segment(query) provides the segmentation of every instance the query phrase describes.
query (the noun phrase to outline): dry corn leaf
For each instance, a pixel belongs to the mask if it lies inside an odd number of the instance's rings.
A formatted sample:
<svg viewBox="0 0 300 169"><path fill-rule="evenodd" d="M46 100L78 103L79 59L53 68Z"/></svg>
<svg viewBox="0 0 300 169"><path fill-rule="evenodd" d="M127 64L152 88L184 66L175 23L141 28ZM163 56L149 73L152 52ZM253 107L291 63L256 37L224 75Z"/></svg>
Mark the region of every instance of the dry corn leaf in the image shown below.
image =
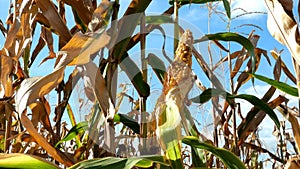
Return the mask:
<svg viewBox="0 0 300 169"><path fill-rule="evenodd" d="M29 107L31 108L32 114L32 118L31 120L35 128L36 127L37 127L38 122L41 122L48 131L53 135L54 132L53 132L50 121L49 117L50 113L50 106L48 102L45 98L40 98L40 100L35 103L31 104Z"/></svg>
<svg viewBox="0 0 300 169"><path fill-rule="evenodd" d="M296 84L296 79L295 77L290 71L286 65L282 60L281 63L281 67L284 72L287 76L288 77L289 77L292 82ZM280 56L280 53L276 52L275 50L271 50L270 52L273 57L273 58L277 60Z"/></svg>
<svg viewBox="0 0 300 169"><path fill-rule="evenodd" d="M235 76L239 71L241 67L244 62L249 56L249 55L245 48L243 47L241 50L241 55L238 57L237 58L236 62L233 69L230 74L231 78L235 77ZM260 37L257 35L253 34L253 31L249 36L248 38L251 42L254 48L256 48L257 44L258 41ZM248 69L251 70L253 69Z"/></svg>
<svg viewBox="0 0 300 169"><path fill-rule="evenodd" d="M46 76L42 77L36 77L25 79L22 83L19 89L16 93L15 100L16 98L16 106L17 112L21 113L25 110L27 106L34 102L39 98L50 92L53 89L62 81L65 67L68 65L83 64L87 63L90 59L90 54L92 54L104 47L108 42L110 38L105 33L98 35L97 33L93 33L97 35L91 37L80 34L82 33L77 33L62 50L64 50L62 55L57 59L57 63L53 72Z"/></svg>
<svg viewBox="0 0 300 169"><path fill-rule="evenodd" d="M294 136L297 147L298 152L300 152L300 128L298 120L293 114L299 114L295 112L293 112L293 110L287 107L283 106L279 106L278 108L277 106L277 110L279 110L280 114L281 112L283 116L291 123L292 129Z"/></svg>
<svg viewBox="0 0 300 169"><path fill-rule="evenodd" d="M238 132L240 140L239 142L239 146L250 134L250 133L256 130L258 126L262 121L265 118L266 114L264 111L253 108L247 114L246 121L242 123L241 124L238 128ZM286 98L282 96L278 96L278 97L268 103L269 107L273 109L280 105L282 103L286 101ZM259 111L254 115L252 114L255 113L255 111ZM267 100L263 98L262 100ZM269 90L272 91L273 89ZM247 120L248 119L250 120Z"/></svg>
<svg viewBox="0 0 300 169"><path fill-rule="evenodd" d="M218 68L221 64L228 60L228 56L226 56L224 57L214 65L212 69L213 71ZM236 51L231 54L230 55L230 59L232 60L236 58L241 55L242 51Z"/></svg>
<svg viewBox="0 0 300 169"><path fill-rule="evenodd" d="M14 44L16 37L17 34L21 26L21 23L19 18L16 18L8 31L8 33L4 44L4 48L8 49L13 56L15 53L15 49L13 44Z"/></svg>
<svg viewBox="0 0 300 169"><path fill-rule="evenodd" d="M103 27L103 26L108 24L108 20L110 17L112 13L112 10L114 2L111 2L107 0L103 0L95 10L93 14L92 19L89 23L88 26L88 28L90 32L94 32L98 30L99 28Z"/></svg>
<svg viewBox="0 0 300 169"><path fill-rule="evenodd" d="M298 158L292 158L290 159L289 159L285 165L284 169L300 169L300 159Z"/></svg>
<svg viewBox="0 0 300 169"><path fill-rule="evenodd" d="M83 66L82 72L84 75L84 83L86 87L88 87L92 88L95 95L100 105L102 111L104 112L106 118L107 117L109 119L113 119L115 111L112 100L111 99L109 96L109 94L108 89L107 89L105 80L102 75L99 69L94 62L90 62L84 65Z"/></svg>
<svg viewBox="0 0 300 169"><path fill-rule="evenodd" d="M253 70L252 67L252 60L249 60L247 64L246 70L242 72L238 78L237 77L237 82L234 93L238 93L237 92L241 86L251 79L251 76L248 74ZM254 71L256 71L258 68L260 63L261 57L261 55L265 56L269 64L270 64L270 62L269 58L266 53L266 51L259 48L255 48L255 55L256 59Z"/></svg>
<svg viewBox="0 0 300 169"><path fill-rule="evenodd" d="M11 26L7 34L6 40L1 55L3 56L1 60L1 82L5 97L10 97L12 94L12 80L10 75L15 71L16 73L18 69L18 62L12 60L17 60L22 55L24 50L27 46L31 44L32 38L32 23L34 19L37 8L33 5L31 1L27 0L18 2L20 7L17 11L19 15L17 16L13 15L12 21L10 22Z"/></svg>
<svg viewBox="0 0 300 169"><path fill-rule="evenodd" d="M94 53L104 47L108 43L110 38L104 33L99 34L95 33L90 36L84 36L78 33L69 42L63 49L65 50L62 55L58 60L53 72L43 77L34 77L23 80L18 91L17 91L15 96L16 108L21 117L21 121L24 126L29 132L31 136L35 138L39 145L43 147L50 155L58 161L68 166L72 165L73 161L71 160L59 151L55 149L40 135L26 115L26 107L31 104L36 102L38 98L42 98L46 94L47 94L57 86L63 79L64 71L66 66L71 63L71 65L78 64L83 64L89 61L90 55L92 53ZM75 42L79 40L80 44Z"/></svg>
<svg viewBox="0 0 300 169"><path fill-rule="evenodd" d="M47 19L55 33L56 33L60 36L63 43L64 44L66 44L72 37L72 36L67 27L65 23L59 14L55 6L52 1L48 0L35 0L36 3L42 12L42 13Z"/></svg>
<svg viewBox="0 0 300 169"><path fill-rule="evenodd" d="M35 60L37 56L44 47L46 43L45 42L41 36L40 37L38 43L34 49L32 53L28 67L32 67L31 66Z"/></svg>
<svg viewBox="0 0 300 169"><path fill-rule="evenodd" d="M285 45L286 45L292 56L296 61L300 66L300 59L299 55L300 51L299 40L299 35L298 26L294 18L292 11L293 5L293 1L291 0L265 0L268 11L268 15L267 26L270 33L276 40Z"/></svg>
<svg viewBox="0 0 300 169"><path fill-rule="evenodd" d="M0 29L2 33L4 36L5 38L7 36L7 32L6 28L5 28L3 23L1 19L0 20Z"/></svg>
<svg viewBox="0 0 300 169"><path fill-rule="evenodd" d="M94 8L91 2L91 0L86 1L78 0L61 0L61 2L63 2L71 6L76 12L78 16L75 15L75 11L74 13L75 21L77 16L80 20L84 23L85 27L87 27L92 18L92 15L94 11Z"/></svg>
<svg viewBox="0 0 300 169"><path fill-rule="evenodd" d="M41 33L41 37L47 45L49 50L49 56L48 56L42 60L40 64L41 64L48 60L48 59L52 59L56 57L56 55L54 51L53 44L53 38L52 34L49 30L44 27L42 27Z"/></svg>
<svg viewBox="0 0 300 169"><path fill-rule="evenodd" d="M275 80L279 81L280 80L281 72L281 62L282 64L281 58L278 58L276 61L276 63L273 71L274 79Z"/></svg>
<svg viewBox="0 0 300 169"><path fill-rule="evenodd" d="M21 115L21 121L24 126L30 134L36 141L39 145L45 149L54 159L63 164L67 166L70 166L74 164L74 162L72 158L68 157L60 151L55 149L52 145L50 145L46 139L42 136L40 134L34 127L32 123L28 117L27 116L25 112L24 111Z"/></svg>
<svg viewBox="0 0 300 169"><path fill-rule="evenodd" d="M8 97L12 96L12 78L10 75L13 70L13 62L12 58L7 55L9 55L7 50L4 47L0 53L1 57L1 97Z"/></svg>
<svg viewBox="0 0 300 169"><path fill-rule="evenodd" d="M58 52L59 57L55 65L59 67L58 64L63 65L70 65L68 66L76 65L80 65L88 63L90 60L90 55L94 54L104 47L109 42L110 38L105 31L104 33L103 30L99 30L99 31L86 35L79 32L75 34L71 40ZM62 57L66 57L65 59L61 59Z"/></svg>
<svg viewBox="0 0 300 169"><path fill-rule="evenodd" d="M106 119L104 125L104 141L105 145L109 148L110 152L114 152L115 151L114 146L114 142L110 141L115 139L114 138L114 131L108 122L114 119L115 111L114 105L112 100L109 96L109 93L107 89L105 79L103 78L99 68L97 67L95 63L91 62L90 62L86 64L85 64L81 70L83 70L82 74L84 74L83 78L85 83L86 87L92 88L93 92L97 99L100 105L101 109L104 114L104 116Z"/></svg>

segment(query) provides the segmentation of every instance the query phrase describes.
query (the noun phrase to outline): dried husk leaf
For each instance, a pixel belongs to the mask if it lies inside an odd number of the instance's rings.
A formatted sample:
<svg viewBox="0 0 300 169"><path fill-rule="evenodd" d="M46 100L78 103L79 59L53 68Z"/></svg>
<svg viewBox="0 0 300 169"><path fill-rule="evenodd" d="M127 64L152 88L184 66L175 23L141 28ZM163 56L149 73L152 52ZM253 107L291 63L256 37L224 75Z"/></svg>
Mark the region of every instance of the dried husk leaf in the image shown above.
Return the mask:
<svg viewBox="0 0 300 169"><path fill-rule="evenodd" d="M59 64L62 65L66 65L70 66L77 65L82 65L88 63L90 60L90 55L94 54L104 47L104 46L109 42L110 38L105 31L104 33L103 30L99 30L99 31L86 35L79 32L75 34L71 40L58 52L59 56L56 64L59 68ZM66 58L62 60L61 57L66 57Z"/></svg>
<svg viewBox="0 0 300 169"><path fill-rule="evenodd" d="M240 137L239 145L248 137L250 133L256 130L258 126L262 121L265 118L266 114L264 111L260 110L257 110L259 111L255 114L254 118L249 119L249 120L245 126L244 123L240 123L242 124L238 127L239 133L239 139ZM273 109L280 105L282 103L286 101L286 98L282 96L278 96L278 97L268 103L269 107ZM251 115L252 112L253 114L253 111L258 111L254 109L256 108L252 108L248 114L247 112L247 116ZM273 88L269 90L271 95L273 95L275 90ZM267 97L266 94L262 100L267 100L268 95Z"/></svg>
<svg viewBox="0 0 300 169"><path fill-rule="evenodd" d="M36 141L39 145L45 149L51 156L61 163L67 165L65 166L70 166L74 164L74 161L69 157L68 157L58 150L57 150L51 145L48 142L44 137L39 134L39 133L34 127L32 123L28 117L27 116L25 112L24 111L21 115L21 121L24 126L30 134Z"/></svg>
<svg viewBox="0 0 300 169"><path fill-rule="evenodd" d="M59 14L54 4L49 0L35 0L36 3L42 12L42 13L47 19L50 24L52 29L61 37L63 44L66 44L72 37L71 33L70 32L65 23Z"/></svg>
<svg viewBox="0 0 300 169"><path fill-rule="evenodd" d="M102 34L97 34L94 36L84 36L79 34L70 40L70 41L63 49L65 50L63 54L58 59L53 72L48 75L41 77L33 77L25 79L21 84L19 89L16 93L15 97L16 109L21 117L21 121L24 126L29 132L32 137L35 138L39 145L43 147L50 155L58 161L68 166L72 165L73 161L67 157L62 153L51 146L38 132L34 127L32 123L29 119L26 114L26 108L33 103L36 103L38 98L42 98L46 94L47 94L52 90L63 80L65 67L69 64L73 65L77 63L78 64L83 64L89 61L90 55L89 51L92 51L94 53L104 47L108 43L110 38L104 33ZM81 44L76 43L79 37ZM91 43L97 42L97 46ZM85 43L85 37L88 43Z"/></svg>
<svg viewBox="0 0 300 169"><path fill-rule="evenodd" d="M292 129L294 136L297 147L298 152L300 152L300 128L299 123L297 119L293 114L298 114L294 112L293 111L293 110L287 107L285 108L282 106L278 107L277 106L277 110L279 110L279 112L283 114L286 119L291 123L292 127Z"/></svg>
<svg viewBox="0 0 300 169"><path fill-rule="evenodd" d="M87 63L88 64L83 65L84 82L85 82L86 87L92 88L95 95L101 107L101 109L104 113L106 118L107 116L108 118L109 119L113 119L115 111L112 100L110 99L108 89L107 89L105 80L100 72L99 68L97 67L95 63L91 62Z"/></svg>
<svg viewBox="0 0 300 169"><path fill-rule="evenodd" d="M52 34L49 30L44 27L42 27L41 33L41 37L47 45L49 50L49 56L48 56L42 60L40 64L41 64L48 60L48 59L52 59L56 57L56 55L54 51L53 44L53 38Z"/></svg>
<svg viewBox="0 0 300 169"><path fill-rule="evenodd" d="M12 58L8 56L8 52L5 48L0 52L1 60L1 97L8 97L12 96L13 92L12 91L12 78L10 75L13 70L13 62Z"/></svg>
<svg viewBox="0 0 300 169"><path fill-rule="evenodd" d="M284 169L300 169L300 159L298 158L292 158L290 159L289 159L285 165Z"/></svg>
<svg viewBox="0 0 300 169"><path fill-rule="evenodd" d="M296 79L295 77L290 71L286 65L282 60L281 62L281 68L287 76L288 77L289 77L292 82L296 84ZM273 50L270 51L270 52L274 59L276 59L276 60L280 58L280 53L277 52Z"/></svg>
<svg viewBox="0 0 300 169"><path fill-rule="evenodd" d="M298 26L293 16L292 11L293 1L291 0L285 0L287 1L279 0L265 0L268 11L268 15L267 26L269 31L274 38L281 43L287 46L293 58L297 61L298 65L300 65L300 61L299 52L300 54L299 37Z"/></svg>
<svg viewBox="0 0 300 169"><path fill-rule="evenodd" d="M87 28L88 23L91 21L94 8L91 2L92 1L82 1L66 0L60 0L63 2L69 5L73 8L74 8L78 15L85 25ZM76 17L75 15L74 17Z"/></svg>

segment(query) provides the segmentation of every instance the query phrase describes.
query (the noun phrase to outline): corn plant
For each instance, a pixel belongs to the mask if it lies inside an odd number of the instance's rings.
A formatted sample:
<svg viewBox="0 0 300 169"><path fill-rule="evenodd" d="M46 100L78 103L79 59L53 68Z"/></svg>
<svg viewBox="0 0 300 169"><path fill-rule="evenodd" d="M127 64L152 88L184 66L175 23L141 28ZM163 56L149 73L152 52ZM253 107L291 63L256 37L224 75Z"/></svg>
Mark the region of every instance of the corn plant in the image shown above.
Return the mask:
<svg viewBox="0 0 300 169"><path fill-rule="evenodd" d="M299 152L299 136L298 109L294 109L287 105L288 99L283 95L275 95L275 91L279 89L289 95L298 97L299 87L294 87L281 81L281 74L298 86L299 76L296 38L298 34L296 21L291 14L290 0L286 2L265 0L269 11L268 16L273 18L282 31L268 27L275 39L288 46L294 61L296 74L294 75L281 57L281 51L271 50L271 59L267 51L258 46L260 36L250 30L248 37L231 31L231 21L237 18L232 17L231 0L170 0L167 9L161 9L161 14L149 15L146 11L153 2L149 0L131 0L127 7L121 1L97 0L25 0L10 2L7 19L4 24L0 19L0 29L5 40L0 53L1 60L0 97L0 167L11 168L135 168L262 168L266 162L271 162L273 167L293 167ZM179 10L190 5L206 7L210 19L214 14L227 24L227 29L214 34L209 33L198 36L191 28L181 23ZM213 124L212 137L208 137L199 127L194 111L189 105L204 105L209 106L213 115ZM262 145L259 136L259 127L266 115L270 118L274 127L274 139L277 139L277 152L273 152ZM245 84L254 85L259 80L271 85L261 98L251 94L239 92ZM272 78L257 74L262 59L266 59L268 63L275 62ZM160 33L162 45L158 52L152 52L147 45L155 42L151 40L156 31ZM228 63L229 72L224 74L230 81L229 85L224 84L216 73L217 69ZM162 89L158 99L151 99L155 86L151 86L152 79ZM284 115L292 126L292 135L287 131L284 120L278 118L276 111ZM196 45L207 43L209 56L203 55ZM85 118L79 122L75 111L78 106L81 111L85 111ZM218 48L218 62L213 61L212 47ZM242 99L252 105L252 110L244 110ZM277 19L274 12L277 8L281 10L282 20ZM168 41L170 30L167 24L172 25L172 46ZM139 63L132 56L138 47ZM196 88L201 94L191 96L190 92ZM40 67L48 71L44 74L35 71ZM74 102L72 98L76 93L82 97ZM286 147L290 142L293 146L292 152ZM247 24L256 29L261 29L254 24ZM230 48L231 44L239 46L235 48ZM126 12L121 15L121 8ZM89 109L83 106L90 104ZM269 158L263 159L266 153ZM50 53L45 56L45 50Z"/></svg>

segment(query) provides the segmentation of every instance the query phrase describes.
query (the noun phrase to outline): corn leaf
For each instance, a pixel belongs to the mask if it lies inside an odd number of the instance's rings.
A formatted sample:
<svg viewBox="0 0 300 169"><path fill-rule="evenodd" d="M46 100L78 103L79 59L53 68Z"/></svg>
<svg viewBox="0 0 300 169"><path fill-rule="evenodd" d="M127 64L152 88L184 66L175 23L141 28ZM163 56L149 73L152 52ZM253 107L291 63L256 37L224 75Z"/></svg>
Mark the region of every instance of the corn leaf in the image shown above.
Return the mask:
<svg viewBox="0 0 300 169"><path fill-rule="evenodd" d="M250 40L238 34L230 32L223 32L225 33L208 34L201 38L194 41L194 43L197 43L202 42L208 40L214 40L229 41L233 41L238 43L245 47L252 56L255 57L254 48Z"/></svg>
<svg viewBox="0 0 300 169"><path fill-rule="evenodd" d="M138 0L132 0L123 17L120 21L119 24L119 31L117 35L117 42L113 49L113 55L115 59L120 60L123 56L126 51L126 47L128 44L134 31L140 20L141 15L142 17L142 11L143 13L151 2L151 0L146 0L142 1Z"/></svg>
<svg viewBox="0 0 300 169"><path fill-rule="evenodd" d="M211 2L217 2L222 0L178 0L177 2L181 4L182 5L194 3L195 4L201 4ZM172 5L174 4L174 0L169 0L169 4Z"/></svg>
<svg viewBox="0 0 300 169"><path fill-rule="evenodd" d="M198 138L192 136L188 136L184 138L183 138L182 142L193 147L194 147L206 150L210 152L220 159L224 164L227 167L231 169L246 169L246 168L243 163L236 155L231 152L227 150L222 148L218 148L212 145L207 143L199 142Z"/></svg>
<svg viewBox="0 0 300 169"><path fill-rule="evenodd" d="M133 130L135 133L140 134L140 126L135 120L128 116L124 114L115 114L114 117L114 122L120 122L124 124L126 126Z"/></svg>
<svg viewBox="0 0 300 169"><path fill-rule="evenodd" d="M149 65L150 65L155 73L162 84L163 84L165 72L166 72L166 68L165 65L161 59L155 55L151 53L148 56L147 60Z"/></svg>
<svg viewBox="0 0 300 169"><path fill-rule="evenodd" d="M210 100L213 97L217 96L221 96L226 97L227 94L229 94L224 91L225 90L219 89L214 89L210 88L206 90L201 93L200 95L193 98L190 100L193 101L195 103L201 103L201 104L206 102Z"/></svg>
<svg viewBox="0 0 300 169"><path fill-rule="evenodd" d="M159 136L158 134L160 144L165 152L167 157L171 164L172 168L183 168L183 165L181 157L180 141L181 137L181 119L178 106L176 104L173 100L167 100L166 103L161 105L160 112L160 116L157 133L159 133Z"/></svg>
<svg viewBox="0 0 300 169"><path fill-rule="evenodd" d="M286 93L293 96L298 97L298 89L287 84L282 82L271 79L261 75L255 74L251 74L253 77L265 82L269 84Z"/></svg>
<svg viewBox="0 0 300 169"><path fill-rule="evenodd" d="M252 63L252 73L254 73L256 60L254 49L253 45L250 40L238 34L230 32L224 32L226 33L222 33L210 34L206 35L200 39L194 41L194 43L198 43L201 42L208 40L215 40L228 41L232 41L236 42L240 44L248 50L249 53L250 51Z"/></svg>
<svg viewBox="0 0 300 169"><path fill-rule="evenodd" d="M125 72L139 94L140 96L145 97L149 96L150 92L150 88L148 84L143 80L142 72L140 70L137 66L135 62L128 57L128 53L126 52L124 52L124 56L123 54L122 60L119 65L120 65L121 69Z"/></svg>
<svg viewBox="0 0 300 169"><path fill-rule="evenodd" d="M229 4L228 0L223 0L223 4L226 11L227 16L229 17L227 18L231 18L231 14L230 3Z"/></svg>
<svg viewBox="0 0 300 169"><path fill-rule="evenodd" d="M46 169L58 169L59 167L50 162L36 156L26 154L16 153L5 154L1 153L0 156L0 168L6 168L25 169L31 168L33 169L37 169L41 168Z"/></svg>
<svg viewBox="0 0 300 169"><path fill-rule="evenodd" d="M84 121L82 122L81 122L72 127L71 129L66 136L55 145L56 148L60 143L74 139L77 135L82 135L88 128L88 122Z"/></svg>
<svg viewBox="0 0 300 169"><path fill-rule="evenodd" d="M68 29L66 25L61 17L52 1L48 0L36 0L35 2L42 12L42 14L46 17L55 33L57 33L61 38L64 44L66 44L72 37L72 35Z"/></svg>
<svg viewBox="0 0 300 169"><path fill-rule="evenodd" d="M201 93L200 95L191 99L191 101L198 103L204 103L211 99L212 97L220 95L224 97L229 104L234 104L233 99L242 99L247 101L253 105L257 108L264 111L264 112L270 116L270 117L274 122L278 128L279 129L280 128L280 124L277 116L273 110L264 102L255 96L246 94L234 95L232 95L220 89L216 89L210 88Z"/></svg>
<svg viewBox="0 0 300 169"><path fill-rule="evenodd" d="M299 34L298 29L299 31L298 25L293 15L293 0L284 0L286 1L278 0L267 0L265 1L268 11L268 17L267 26L270 33L277 41L283 44L287 47L293 58L297 61L298 65L300 64L299 52L300 48L299 41Z"/></svg>
<svg viewBox="0 0 300 169"><path fill-rule="evenodd" d="M239 94L241 95L232 96L234 95L229 95L226 97L231 98L237 98L246 100L259 109L264 111L265 113L269 115L269 116L274 122L278 129L280 128L280 124L277 116L273 110L264 102L255 96L246 94Z"/></svg>
<svg viewBox="0 0 300 169"><path fill-rule="evenodd" d="M140 156L142 157L124 158L109 157L101 158L97 158L80 162L70 167L69 169L92 169L97 168L106 169L119 168L126 169L130 169L135 166L141 167L142 168L146 168L151 167L154 163L158 163L167 166L169 165L164 162L164 157L162 156Z"/></svg>
<svg viewBox="0 0 300 169"><path fill-rule="evenodd" d="M145 22L149 24L158 25L168 23L174 23L174 20L172 19L173 18L167 15L149 15L151 16L146 16L145 21L147 21Z"/></svg>

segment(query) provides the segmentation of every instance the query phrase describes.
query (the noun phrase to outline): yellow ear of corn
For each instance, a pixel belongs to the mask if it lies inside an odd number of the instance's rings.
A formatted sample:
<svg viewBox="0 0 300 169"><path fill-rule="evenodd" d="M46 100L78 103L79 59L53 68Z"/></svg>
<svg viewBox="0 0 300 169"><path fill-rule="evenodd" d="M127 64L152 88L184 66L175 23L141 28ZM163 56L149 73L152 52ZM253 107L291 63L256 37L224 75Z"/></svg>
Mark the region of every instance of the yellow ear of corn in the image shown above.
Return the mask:
<svg viewBox="0 0 300 169"><path fill-rule="evenodd" d="M191 32L188 29L182 36L179 43L174 60L168 69L164 78L163 92L159 99L155 108L156 122L156 136L158 137L158 141L164 152L172 167L173 168L183 168L183 165L181 157L181 119L180 112L182 112L183 105L186 98L193 85L194 79L192 73L191 67L192 63L192 51L193 37Z"/></svg>

